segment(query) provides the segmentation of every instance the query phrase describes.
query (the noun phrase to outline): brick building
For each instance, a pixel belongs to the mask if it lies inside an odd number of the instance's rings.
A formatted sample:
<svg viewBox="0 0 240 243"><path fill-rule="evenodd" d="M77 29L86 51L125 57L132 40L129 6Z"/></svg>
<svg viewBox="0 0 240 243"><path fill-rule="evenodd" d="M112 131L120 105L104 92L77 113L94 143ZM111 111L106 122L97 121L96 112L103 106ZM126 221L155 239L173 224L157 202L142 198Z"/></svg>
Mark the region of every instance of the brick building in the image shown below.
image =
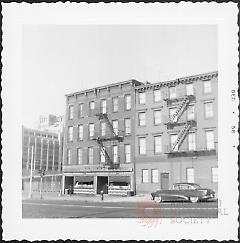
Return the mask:
<svg viewBox="0 0 240 243"><path fill-rule="evenodd" d="M63 190L74 187L74 193L82 193L99 194L101 190L109 194L125 194L129 191L135 191L134 154L135 104L135 87L143 84L135 80L130 80L110 85L108 85L66 95L66 109L64 149L63 182Z"/></svg>
<svg viewBox="0 0 240 243"><path fill-rule="evenodd" d="M212 72L203 74L181 78L170 81L155 83L144 83L134 80L127 81L78 92L66 95L66 111L64 141L63 190L73 187L75 193L84 193L99 194L101 190L109 194L122 194L126 195L128 191L141 192L150 192L160 188L170 188L174 182L196 182L202 186L211 188L217 191L217 144L218 140L217 121L217 82L218 72Z"/></svg>
<svg viewBox="0 0 240 243"><path fill-rule="evenodd" d="M135 151L136 177L137 192L146 192L153 191L157 189L167 189L171 187L173 183L180 182L192 182L199 183L201 186L211 188L217 191L217 171L218 165L217 156L218 132L217 128L218 120L218 72L214 72L182 78L166 82L162 82L135 87L136 94Z"/></svg>

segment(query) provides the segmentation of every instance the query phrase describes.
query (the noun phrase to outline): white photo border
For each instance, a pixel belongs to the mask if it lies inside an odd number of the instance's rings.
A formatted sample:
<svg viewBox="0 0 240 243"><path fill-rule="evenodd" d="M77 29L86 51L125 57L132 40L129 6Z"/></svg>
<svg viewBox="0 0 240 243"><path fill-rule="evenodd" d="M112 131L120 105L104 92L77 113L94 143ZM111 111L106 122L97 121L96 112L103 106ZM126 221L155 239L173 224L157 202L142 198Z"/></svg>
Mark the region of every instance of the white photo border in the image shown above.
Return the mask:
<svg viewBox="0 0 240 243"><path fill-rule="evenodd" d="M202 239L213 240L237 240L238 234L238 163L238 134L230 132L233 125L238 126L238 96L234 102L231 99L231 90L238 91L238 30L237 19L238 9L236 3L188 3L182 2L177 4L173 3L134 3L124 4L120 3L98 4L77 3L33 4L20 3L2 4L3 24L3 44L2 61L3 65L2 80L2 95L3 103L2 112L3 116L2 151L3 188L2 199L3 210L2 214L3 226L3 240L23 239L32 240L55 240L59 239L96 240L173 240L188 239L197 240ZM219 180L218 184L221 207L226 208L228 215L219 215L219 219L210 219L209 223L195 224L184 223L172 224L169 218L155 228L144 227L138 223L138 219L22 219L21 184L21 129L21 54L22 28L24 24L120 24L218 24L218 46L219 114L219 141L218 148Z"/></svg>

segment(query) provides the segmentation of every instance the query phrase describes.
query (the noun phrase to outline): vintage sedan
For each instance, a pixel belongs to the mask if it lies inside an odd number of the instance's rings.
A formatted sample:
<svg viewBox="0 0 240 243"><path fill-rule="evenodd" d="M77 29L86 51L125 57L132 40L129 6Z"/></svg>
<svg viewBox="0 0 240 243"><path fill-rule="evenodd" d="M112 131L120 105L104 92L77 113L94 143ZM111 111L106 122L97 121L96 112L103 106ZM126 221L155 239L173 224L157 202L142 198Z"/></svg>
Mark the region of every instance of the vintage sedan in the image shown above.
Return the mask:
<svg viewBox="0 0 240 243"><path fill-rule="evenodd" d="M175 183L172 189L168 190L158 190L155 192L151 193L151 199L157 201L155 202L172 201L189 201L193 203L195 203L201 201L206 201L211 199L215 199L215 193L213 190L205 188L201 188L199 184L193 183Z"/></svg>

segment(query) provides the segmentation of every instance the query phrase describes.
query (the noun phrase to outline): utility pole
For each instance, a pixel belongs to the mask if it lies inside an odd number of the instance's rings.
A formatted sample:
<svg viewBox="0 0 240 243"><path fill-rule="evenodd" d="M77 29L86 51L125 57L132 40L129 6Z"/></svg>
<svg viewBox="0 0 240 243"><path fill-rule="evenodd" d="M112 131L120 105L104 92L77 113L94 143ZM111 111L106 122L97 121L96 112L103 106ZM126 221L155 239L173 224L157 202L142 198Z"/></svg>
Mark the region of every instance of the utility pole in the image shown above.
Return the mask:
<svg viewBox="0 0 240 243"><path fill-rule="evenodd" d="M40 180L40 199L42 199L42 185L43 175L41 173Z"/></svg>
<svg viewBox="0 0 240 243"><path fill-rule="evenodd" d="M43 169L42 169L38 172L40 172L40 199L43 199L42 194L42 186L43 178L45 174L45 170Z"/></svg>
<svg viewBox="0 0 240 243"><path fill-rule="evenodd" d="M32 145L31 152L31 159L30 174L30 178L29 189L29 193L28 198L30 198L31 200L32 196L32 181L33 167L33 147Z"/></svg>

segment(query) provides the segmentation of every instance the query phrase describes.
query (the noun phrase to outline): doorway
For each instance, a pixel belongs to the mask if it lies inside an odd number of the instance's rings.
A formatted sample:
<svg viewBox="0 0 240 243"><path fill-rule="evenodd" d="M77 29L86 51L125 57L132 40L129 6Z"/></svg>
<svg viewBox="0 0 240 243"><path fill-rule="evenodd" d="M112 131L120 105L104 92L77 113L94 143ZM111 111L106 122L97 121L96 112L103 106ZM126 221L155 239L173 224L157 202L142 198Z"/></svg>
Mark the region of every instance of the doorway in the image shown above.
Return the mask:
<svg viewBox="0 0 240 243"><path fill-rule="evenodd" d="M100 193L102 190L104 194L107 194L108 192L108 177L102 176L97 176L97 194L101 194Z"/></svg>
<svg viewBox="0 0 240 243"><path fill-rule="evenodd" d="M169 173L161 173L161 189L164 190L168 190L169 188Z"/></svg>
<svg viewBox="0 0 240 243"><path fill-rule="evenodd" d="M72 176L65 176L65 187L63 188L68 189L70 190L73 189L74 177Z"/></svg>

